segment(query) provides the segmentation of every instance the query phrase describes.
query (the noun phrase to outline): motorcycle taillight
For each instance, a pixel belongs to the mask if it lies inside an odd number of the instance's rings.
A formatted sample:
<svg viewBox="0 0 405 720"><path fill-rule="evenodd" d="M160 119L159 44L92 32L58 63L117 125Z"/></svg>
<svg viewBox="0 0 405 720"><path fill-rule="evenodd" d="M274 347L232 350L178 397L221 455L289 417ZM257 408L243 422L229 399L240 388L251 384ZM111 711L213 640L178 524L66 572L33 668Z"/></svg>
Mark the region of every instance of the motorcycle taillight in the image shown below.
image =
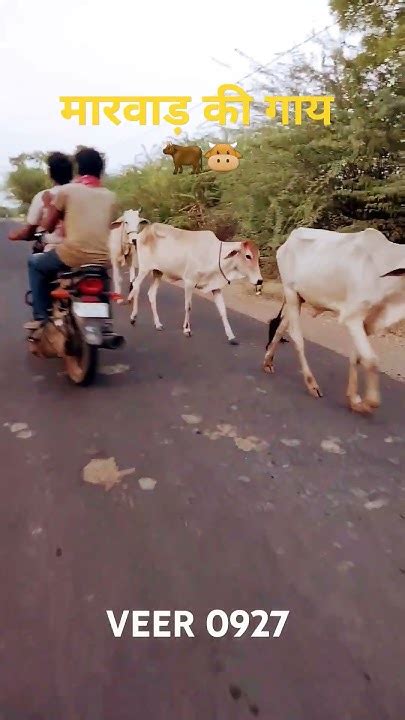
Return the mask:
<svg viewBox="0 0 405 720"><path fill-rule="evenodd" d="M96 296L104 292L104 284L103 280L99 278L95 278L87 277L79 281L76 287L77 291L83 295L90 296Z"/></svg>

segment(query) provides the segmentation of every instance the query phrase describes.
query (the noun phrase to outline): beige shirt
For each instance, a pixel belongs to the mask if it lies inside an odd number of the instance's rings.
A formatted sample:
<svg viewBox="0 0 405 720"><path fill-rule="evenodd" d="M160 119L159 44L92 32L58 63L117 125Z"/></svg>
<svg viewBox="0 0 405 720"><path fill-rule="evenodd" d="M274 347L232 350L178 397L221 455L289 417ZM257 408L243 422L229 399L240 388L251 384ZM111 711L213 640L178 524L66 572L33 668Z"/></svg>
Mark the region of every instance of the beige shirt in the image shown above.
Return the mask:
<svg viewBox="0 0 405 720"><path fill-rule="evenodd" d="M55 249L61 261L70 267L75 267L89 263L109 264L108 240L110 231L110 225L114 217L115 194L103 187L94 188L77 183L71 183L60 187L54 201L54 205L59 211L64 212L64 225L65 237L63 243Z"/></svg>
<svg viewBox="0 0 405 720"><path fill-rule="evenodd" d="M43 190L36 194L30 205L27 216L27 222L29 225L36 226L38 231L43 231L42 223L46 214L46 209L43 203L43 197L45 190ZM48 251L52 249L63 241L63 223L59 221L53 233L44 233L45 251ZM54 197L61 186L54 186L49 191Z"/></svg>

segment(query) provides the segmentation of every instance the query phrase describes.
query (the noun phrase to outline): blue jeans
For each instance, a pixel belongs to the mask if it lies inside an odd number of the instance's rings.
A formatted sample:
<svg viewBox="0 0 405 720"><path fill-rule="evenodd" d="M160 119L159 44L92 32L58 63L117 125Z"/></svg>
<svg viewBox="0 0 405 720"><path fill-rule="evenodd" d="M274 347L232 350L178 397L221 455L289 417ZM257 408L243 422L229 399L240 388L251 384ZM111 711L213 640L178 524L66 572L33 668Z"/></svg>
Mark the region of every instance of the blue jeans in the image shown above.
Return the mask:
<svg viewBox="0 0 405 720"><path fill-rule="evenodd" d="M48 319L48 310L50 306L50 281L56 278L57 274L70 269L59 258L55 250L31 255L28 260L28 270L30 289L32 293L33 309L33 315L35 320L41 321Z"/></svg>

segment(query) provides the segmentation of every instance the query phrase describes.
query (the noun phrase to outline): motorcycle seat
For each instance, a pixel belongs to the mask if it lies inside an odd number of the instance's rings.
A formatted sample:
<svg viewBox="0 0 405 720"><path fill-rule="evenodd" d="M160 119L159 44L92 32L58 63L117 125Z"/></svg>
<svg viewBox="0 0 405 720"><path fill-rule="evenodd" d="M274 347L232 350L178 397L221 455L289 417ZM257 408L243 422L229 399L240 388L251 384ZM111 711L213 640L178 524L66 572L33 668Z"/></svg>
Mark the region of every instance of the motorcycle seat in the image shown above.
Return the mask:
<svg viewBox="0 0 405 720"><path fill-rule="evenodd" d="M58 279L69 279L74 278L82 274L88 276L106 277L108 275L106 267L102 265L92 264L88 264L59 273L58 274Z"/></svg>

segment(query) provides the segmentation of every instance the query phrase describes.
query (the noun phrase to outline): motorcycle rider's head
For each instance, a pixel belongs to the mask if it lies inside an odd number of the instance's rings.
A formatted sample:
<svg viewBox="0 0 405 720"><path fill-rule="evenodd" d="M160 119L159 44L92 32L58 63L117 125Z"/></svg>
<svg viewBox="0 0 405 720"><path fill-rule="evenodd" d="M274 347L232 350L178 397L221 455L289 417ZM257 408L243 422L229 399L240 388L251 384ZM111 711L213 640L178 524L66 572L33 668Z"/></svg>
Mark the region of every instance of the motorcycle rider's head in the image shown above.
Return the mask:
<svg viewBox="0 0 405 720"><path fill-rule="evenodd" d="M93 148L81 148L75 155L75 161L77 165L79 176L89 175L98 178L100 178L104 170L104 160L101 154Z"/></svg>
<svg viewBox="0 0 405 720"><path fill-rule="evenodd" d="M63 185L71 182L73 177L73 164L71 158L65 154L60 152L52 152L47 159L48 169L49 175L55 185Z"/></svg>

